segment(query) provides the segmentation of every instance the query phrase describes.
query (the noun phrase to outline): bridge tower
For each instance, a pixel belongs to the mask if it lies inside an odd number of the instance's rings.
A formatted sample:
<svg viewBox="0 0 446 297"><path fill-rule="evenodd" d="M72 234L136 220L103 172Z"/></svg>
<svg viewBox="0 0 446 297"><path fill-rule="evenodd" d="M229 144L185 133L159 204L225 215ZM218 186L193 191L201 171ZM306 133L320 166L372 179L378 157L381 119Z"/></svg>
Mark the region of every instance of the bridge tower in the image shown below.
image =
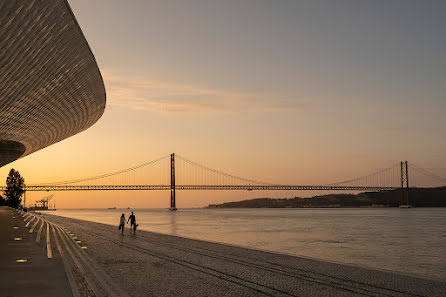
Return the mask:
<svg viewBox="0 0 446 297"><path fill-rule="evenodd" d="M409 203L409 182L408 167L408 163L406 160L405 162L401 162L401 196L400 207L407 208L407 207L411 207Z"/></svg>
<svg viewBox="0 0 446 297"><path fill-rule="evenodd" d="M170 202L171 202L170 210L174 211L177 210L176 206L175 180L175 154L173 153L169 156L171 156L171 163L170 161L171 167L171 198Z"/></svg>

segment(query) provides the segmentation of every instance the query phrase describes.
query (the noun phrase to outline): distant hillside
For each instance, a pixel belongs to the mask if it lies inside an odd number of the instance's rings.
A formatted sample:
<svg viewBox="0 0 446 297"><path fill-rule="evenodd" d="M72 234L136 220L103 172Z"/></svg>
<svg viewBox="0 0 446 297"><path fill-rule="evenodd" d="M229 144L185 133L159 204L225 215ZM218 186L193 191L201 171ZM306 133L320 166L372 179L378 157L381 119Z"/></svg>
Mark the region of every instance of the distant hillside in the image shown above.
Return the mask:
<svg viewBox="0 0 446 297"><path fill-rule="evenodd" d="M385 206L394 207L399 207L401 196L401 190L397 190L374 192L366 192L358 194L331 194L319 196L315 196L310 198L299 198L299 197L279 199L269 198L260 198L220 204L210 204L207 208L296 208L319 207L381 207ZM446 187L440 188L416 188L410 189L409 194L410 204L416 207L446 207Z"/></svg>

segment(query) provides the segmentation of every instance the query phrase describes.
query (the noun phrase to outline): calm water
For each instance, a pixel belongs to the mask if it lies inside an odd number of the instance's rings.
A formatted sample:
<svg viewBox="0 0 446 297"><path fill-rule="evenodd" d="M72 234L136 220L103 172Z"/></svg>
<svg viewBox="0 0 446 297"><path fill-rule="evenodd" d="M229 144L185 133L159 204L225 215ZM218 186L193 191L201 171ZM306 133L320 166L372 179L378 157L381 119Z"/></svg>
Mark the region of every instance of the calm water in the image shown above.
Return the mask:
<svg viewBox="0 0 446 297"><path fill-rule="evenodd" d="M392 209L182 209L176 212L160 209L147 209L135 210L139 229L200 239L228 243L235 245L327 260L421 275L425 277L446 280L446 208L436 208ZM117 225L122 211L128 218L129 210L59 210L51 213L63 216L115 225Z"/></svg>

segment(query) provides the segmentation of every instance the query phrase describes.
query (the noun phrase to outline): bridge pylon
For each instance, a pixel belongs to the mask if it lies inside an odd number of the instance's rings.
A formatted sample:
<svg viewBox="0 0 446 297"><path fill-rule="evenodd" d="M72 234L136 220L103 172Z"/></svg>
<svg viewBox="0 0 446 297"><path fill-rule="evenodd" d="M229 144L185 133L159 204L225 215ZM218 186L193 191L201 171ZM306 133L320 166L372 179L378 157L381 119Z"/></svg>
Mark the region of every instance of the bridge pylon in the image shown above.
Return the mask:
<svg viewBox="0 0 446 297"><path fill-rule="evenodd" d="M171 193L171 198L170 202L171 202L170 210L174 211L177 210L176 205L176 195L175 190L176 186L175 183L175 154L173 153L170 155L171 159L171 163L170 161L171 167L171 183L170 187Z"/></svg>
<svg viewBox="0 0 446 297"><path fill-rule="evenodd" d="M411 206L409 202L409 178L408 165L408 161L404 161L406 162L401 162L401 195L400 208L410 208Z"/></svg>

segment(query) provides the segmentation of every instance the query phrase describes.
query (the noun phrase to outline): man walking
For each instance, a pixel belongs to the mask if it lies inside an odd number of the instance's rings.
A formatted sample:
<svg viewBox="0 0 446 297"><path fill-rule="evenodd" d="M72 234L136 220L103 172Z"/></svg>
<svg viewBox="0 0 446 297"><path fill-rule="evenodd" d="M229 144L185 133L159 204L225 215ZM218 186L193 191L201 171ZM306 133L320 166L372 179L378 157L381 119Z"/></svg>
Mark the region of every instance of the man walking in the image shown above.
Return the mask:
<svg viewBox="0 0 446 297"><path fill-rule="evenodd" d="M137 225L136 224L136 220L135 216L132 212L128 219L127 224L129 220L131 225L130 230L130 235L133 227L133 231L135 235L136 233L136 229Z"/></svg>

